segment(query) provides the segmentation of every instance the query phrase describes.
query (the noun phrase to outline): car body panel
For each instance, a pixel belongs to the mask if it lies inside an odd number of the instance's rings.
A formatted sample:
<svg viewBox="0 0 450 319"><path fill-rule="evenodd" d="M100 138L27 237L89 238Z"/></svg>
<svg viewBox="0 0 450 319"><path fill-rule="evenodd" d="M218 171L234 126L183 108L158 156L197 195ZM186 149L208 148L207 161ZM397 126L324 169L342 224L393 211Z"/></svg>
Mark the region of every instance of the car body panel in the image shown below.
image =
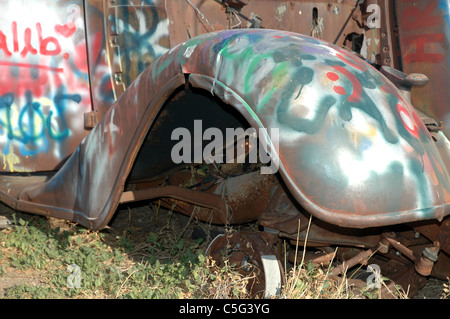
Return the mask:
<svg viewBox="0 0 450 319"><path fill-rule="evenodd" d="M143 1L120 0L116 1L87 0L85 4L86 8L86 24L89 55L90 76L93 105L97 118L101 118L113 103L124 91L138 75L158 57L169 50L169 21L165 11L165 1L161 0Z"/></svg>
<svg viewBox="0 0 450 319"><path fill-rule="evenodd" d="M183 68L186 73L206 75L196 82L204 88L222 86L237 96L232 100L242 100L246 108L241 110L252 125L280 129L280 164L286 182L296 199L314 215L331 223L355 227L373 226L431 218L441 218L449 213L450 191L448 164L444 162L431 136L415 110L393 85L376 70L349 53L319 40L287 33L257 32L229 33L225 31L199 48L195 47L192 57ZM265 44L272 40L270 48Z"/></svg>
<svg viewBox="0 0 450 319"><path fill-rule="evenodd" d="M60 170L45 183L26 187L20 193L17 209L32 210L34 205L46 205L49 210L71 212L73 220L93 228L103 227L116 209L138 150L163 103L175 88L183 85L186 73L192 85L208 90L239 110L254 128L279 128L279 170L294 197L313 215L328 222L342 226L363 228L430 219L441 219L450 213L450 188L448 166L443 160L430 134L414 109L403 97L394 85L375 69L352 54L328 43L294 33L271 30L236 30L210 33L180 44L161 57L140 75L111 108Z"/></svg>
<svg viewBox="0 0 450 319"><path fill-rule="evenodd" d="M61 2L48 1L36 2L11 1L1 3L2 17L0 39L1 44L0 55L1 66L0 87L0 120L1 126L0 147L3 151L0 171L5 172L48 170L54 170L75 150L81 140L87 133L83 126L83 113L91 111L91 99L87 74L85 27L83 16L83 1Z"/></svg>
<svg viewBox="0 0 450 319"><path fill-rule="evenodd" d="M425 86L412 88L412 104L418 109L439 122L443 122L443 130L447 137L450 137L450 107L448 102L450 98L450 78L449 74L450 52L450 5L448 1L431 0L418 2L404 1L396 1L396 14L398 22L398 35L401 52L401 67L404 73L422 73L428 76L430 82Z"/></svg>
<svg viewBox="0 0 450 319"><path fill-rule="evenodd" d="M62 1L7 1L0 4L2 19L0 27L0 66L2 74L0 78L0 147L3 151L0 172L45 172L59 169L93 127L136 76L159 56L168 50L168 20L165 14L164 1L143 1L135 5L133 1L108 1L90 0Z"/></svg>

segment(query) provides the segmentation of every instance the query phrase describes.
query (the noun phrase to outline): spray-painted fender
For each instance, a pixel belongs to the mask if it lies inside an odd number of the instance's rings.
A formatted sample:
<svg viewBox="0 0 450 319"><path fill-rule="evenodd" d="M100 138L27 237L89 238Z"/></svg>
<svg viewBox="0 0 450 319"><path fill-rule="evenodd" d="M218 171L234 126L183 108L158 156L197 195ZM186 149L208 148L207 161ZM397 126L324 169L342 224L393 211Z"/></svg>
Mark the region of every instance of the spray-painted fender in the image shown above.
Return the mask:
<svg viewBox="0 0 450 319"><path fill-rule="evenodd" d="M347 51L322 41L293 33L270 30L249 30L218 31L194 38L173 48L158 59L135 80L57 173L46 183L25 187L18 197L16 208L30 212L43 203L47 214L70 219L92 228L104 227L116 209L128 175L140 146L163 103L174 89L184 84L186 73L192 85L209 91L240 111L254 128L279 128L278 148L272 147L271 154L279 156L279 172L295 199L315 217L337 225L360 228L394 224L427 219L441 219L450 213L450 164L444 160L430 134L414 109L401 95L394 85L374 68ZM450 144L442 133L441 147L450 148Z"/></svg>

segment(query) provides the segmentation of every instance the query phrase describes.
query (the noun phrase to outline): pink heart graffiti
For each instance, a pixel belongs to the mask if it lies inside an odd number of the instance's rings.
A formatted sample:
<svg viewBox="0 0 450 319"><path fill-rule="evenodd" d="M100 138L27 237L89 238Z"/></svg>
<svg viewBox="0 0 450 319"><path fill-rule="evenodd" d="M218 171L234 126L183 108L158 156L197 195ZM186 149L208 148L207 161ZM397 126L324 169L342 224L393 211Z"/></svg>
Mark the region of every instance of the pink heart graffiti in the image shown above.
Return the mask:
<svg viewBox="0 0 450 319"><path fill-rule="evenodd" d="M76 26L72 23L66 23L68 24L60 25L55 25L55 31L65 37L68 38L73 35L76 30Z"/></svg>

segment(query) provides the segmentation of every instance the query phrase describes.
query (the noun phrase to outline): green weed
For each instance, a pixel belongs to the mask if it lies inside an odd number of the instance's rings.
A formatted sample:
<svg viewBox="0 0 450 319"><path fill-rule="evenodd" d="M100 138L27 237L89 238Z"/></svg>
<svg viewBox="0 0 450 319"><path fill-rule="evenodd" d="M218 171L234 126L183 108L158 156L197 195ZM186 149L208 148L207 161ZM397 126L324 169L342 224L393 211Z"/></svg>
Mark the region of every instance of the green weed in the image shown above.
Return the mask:
<svg viewBox="0 0 450 319"><path fill-rule="evenodd" d="M27 216L16 220L13 227L0 231L0 289L2 279L19 273L21 280L17 280L3 289L3 298L86 298L133 299L156 298L249 298L247 284L251 278L242 276L233 265L225 264L225 267L217 268L204 254L206 244L201 239L193 240L184 237L183 232L174 231L168 223L149 232L139 233L131 227L122 232L92 231L70 222L58 221L55 226L54 220L39 216ZM356 297L346 285L333 283L328 276L329 269L323 269L302 261L300 265L285 271L285 284L279 298L352 298ZM366 290L365 297L377 297L371 292ZM79 270L79 274L74 272L69 265L75 265Z"/></svg>
<svg viewBox="0 0 450 319"><path fill-rule="evenodd" d="M181 238L170 238L163 233L150 233L144 241L138 243L126 235L116 237L112 244L106 244L104 233L90 231L78 226L72 225L70 229L51 228L45 218L34 216L30 220L18 219L15 227L0 232L1 253L0 258L0 276L7 276L10 271L38 271L42 284L34 287L24 282L8 287L5 294L5 298L161 298L202 297L199 287L207 281L208 270L205 257L200 249L201 240L188 244ZM80 270L80 287L69 288L68 279L71 274L68 270L68 265L77 265Z"/></svg>

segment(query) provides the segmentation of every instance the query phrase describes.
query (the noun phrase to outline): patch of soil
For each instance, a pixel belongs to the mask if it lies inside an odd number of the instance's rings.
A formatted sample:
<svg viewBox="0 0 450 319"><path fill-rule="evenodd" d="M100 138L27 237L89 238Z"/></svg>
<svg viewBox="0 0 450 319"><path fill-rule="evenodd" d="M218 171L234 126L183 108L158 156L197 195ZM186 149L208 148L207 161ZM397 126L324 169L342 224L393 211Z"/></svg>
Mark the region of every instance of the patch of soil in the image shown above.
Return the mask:
<svg viewBox="0 0 450 319"><path fill-rule="evenodd" d="M17 269L13 267L8 267L2 270L5 272L0 276L0 299L5 297L6 289L12 286L17 285L24 283L31 286L36 286L41 284L41 279L39 271L32 270L22 271ZM0 206L0 231L9 227L13 224L13 215L15 212L16 219L23 218L23 219L30 218L30 215L17 212L6 206L2 204ZM0 260L0 266L4 263Z"/></svg>
<svg viewBox="0 0 450 319"><path fill-rule="evenodd" d="M29 286L38 286L43 283L40 276L39 271L33 270L22 271L12 267L8 267L5 272L0 278L0 299L5 298L6 296L6 289L12 286L23 284L23 283Z"/></svg>
<svg viewBox="0 0 450 319"><path fill-rule="evenodd" d="M225 227L205 223L180 213L171 211L153 204L144 205L141 203L132 203L126 205L120 206L118 210L109 224L105 232L114 235L123 235L126 233L137 239L140 237L145 238L150 232L157 232L165 229L181 237L185 240L190 240L194 241L201 237L204 243L208 243L219 234L224 233Z"/></svg>

